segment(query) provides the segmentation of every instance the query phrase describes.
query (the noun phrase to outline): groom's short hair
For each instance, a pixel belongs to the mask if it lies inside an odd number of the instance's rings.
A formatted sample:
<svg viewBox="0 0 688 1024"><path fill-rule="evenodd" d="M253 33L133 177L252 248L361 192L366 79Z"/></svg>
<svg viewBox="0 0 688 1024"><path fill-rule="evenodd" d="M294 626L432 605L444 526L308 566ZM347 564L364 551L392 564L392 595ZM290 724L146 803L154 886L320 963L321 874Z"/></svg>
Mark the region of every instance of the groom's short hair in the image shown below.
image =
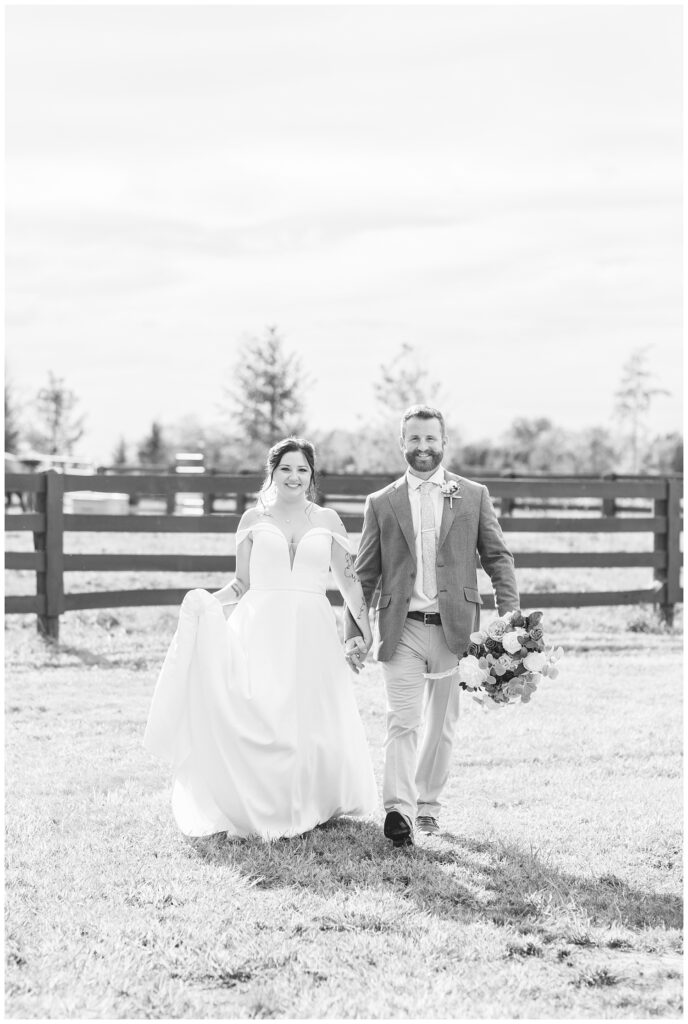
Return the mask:
<svg viewBox="0 0 688 1024"><path fill-rule="evenodd" d="M403 440L404 436L404 428L407 421L411 418L417 417L423 419L436 419L440 422L442 437L446 441L446 428L444 418L441 412L436 408L420 404L410 406L405 412L401 418L400 429L400 435Z"/></svg>

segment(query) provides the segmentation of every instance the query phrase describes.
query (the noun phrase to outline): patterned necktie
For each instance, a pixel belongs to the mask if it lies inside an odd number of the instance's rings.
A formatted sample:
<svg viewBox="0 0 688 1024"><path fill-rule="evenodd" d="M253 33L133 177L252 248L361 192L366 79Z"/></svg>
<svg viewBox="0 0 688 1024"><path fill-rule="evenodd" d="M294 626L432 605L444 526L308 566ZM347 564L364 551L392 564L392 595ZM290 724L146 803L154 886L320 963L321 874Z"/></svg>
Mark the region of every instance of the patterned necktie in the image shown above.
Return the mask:
<svg viewBox="0 0 688 1024"><path fill-rule="evenodd" d="M423 592L430 599L434 599L437 595L436 564L436 539L434 506L432 495L434 484L428 481L423 481L420 486L421 538L423 569Z"/></svg>

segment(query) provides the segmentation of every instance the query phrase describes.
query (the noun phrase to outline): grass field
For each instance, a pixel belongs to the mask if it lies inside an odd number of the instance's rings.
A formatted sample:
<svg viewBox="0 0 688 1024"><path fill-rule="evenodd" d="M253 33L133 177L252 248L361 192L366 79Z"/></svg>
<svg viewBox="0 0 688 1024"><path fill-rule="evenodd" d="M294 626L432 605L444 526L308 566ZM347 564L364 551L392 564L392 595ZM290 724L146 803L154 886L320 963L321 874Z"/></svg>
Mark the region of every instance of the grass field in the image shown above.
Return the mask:
<svg viewBox="0 0 688 1024"><path fill-rule="evenodd" d="M547 636L569 648L559 680L543 683L531 704L485 715L465 697L441 836L408 851L393 851L381 835L382 810L373 820L333 822L297 839L276 841L183 840L170 817L168 773L148 756L141 743L150 695L177 617L172 609L121 609L64 615L59 647L43 644L29 616L12 616L6 630L6 901L7 925L6 1015L15 1018L599 1018L680 1017L682 1011L681 636L661 629L648 609L553 610L546 615ZM384 728L384 700L380 670L372 664L354 685L380 777ZM124 584L90 577L95 590ZM205 585L188 577L177 585ZM10 592L21 592L14 572Z"/></svg>

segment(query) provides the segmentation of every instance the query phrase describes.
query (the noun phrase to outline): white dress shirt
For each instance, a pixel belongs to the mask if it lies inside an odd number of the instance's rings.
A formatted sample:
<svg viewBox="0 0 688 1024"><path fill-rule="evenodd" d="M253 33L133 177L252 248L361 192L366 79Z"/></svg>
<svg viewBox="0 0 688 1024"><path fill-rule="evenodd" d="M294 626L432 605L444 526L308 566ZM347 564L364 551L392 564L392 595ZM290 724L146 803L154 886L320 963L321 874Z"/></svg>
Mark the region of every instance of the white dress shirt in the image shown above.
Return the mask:
<svg viewBox="0 0 688 1024"><path fill-rule="evenodd" d="M438 602L437 597L431 600L422 592L423 574L422 541L421 532L420 485L426 481L412 474L409 469L406 474L409 498L413 521L417 570L409 607L410 611L436 612L438 608ZM428 482L435 484L431 492L434 507L436 538L439 541L443 508L443 498L441 487L445 481L445 469L440 465L434 473L428 478Z"/></svg>

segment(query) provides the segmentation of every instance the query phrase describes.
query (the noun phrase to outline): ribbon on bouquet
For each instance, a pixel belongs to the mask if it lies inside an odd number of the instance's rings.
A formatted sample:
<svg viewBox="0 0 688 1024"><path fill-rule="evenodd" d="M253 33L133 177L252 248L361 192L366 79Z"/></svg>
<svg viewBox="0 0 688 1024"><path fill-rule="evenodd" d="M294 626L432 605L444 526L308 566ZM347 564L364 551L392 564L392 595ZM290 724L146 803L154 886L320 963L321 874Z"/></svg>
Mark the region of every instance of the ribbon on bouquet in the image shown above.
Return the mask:
<svg viewBox="0 0 688 1024"><path fill-rule="evenodd" d="M486 695L481 698L472 693L472 700L478 704L484 711L493 710L499 710L503 705L495 701L490 696ZM437 673L423 673L424 678L432 680L449 678L458 674L460 666L458 664L445 672Z"/></svg>
<svg viewBox="0 0 688 1024"><path fill-rule="evenodd" d="M459 664L450 669L441 673L424 673L424 678L429 679L438 679L447 678L456 674L459 670Z"/></svg>

